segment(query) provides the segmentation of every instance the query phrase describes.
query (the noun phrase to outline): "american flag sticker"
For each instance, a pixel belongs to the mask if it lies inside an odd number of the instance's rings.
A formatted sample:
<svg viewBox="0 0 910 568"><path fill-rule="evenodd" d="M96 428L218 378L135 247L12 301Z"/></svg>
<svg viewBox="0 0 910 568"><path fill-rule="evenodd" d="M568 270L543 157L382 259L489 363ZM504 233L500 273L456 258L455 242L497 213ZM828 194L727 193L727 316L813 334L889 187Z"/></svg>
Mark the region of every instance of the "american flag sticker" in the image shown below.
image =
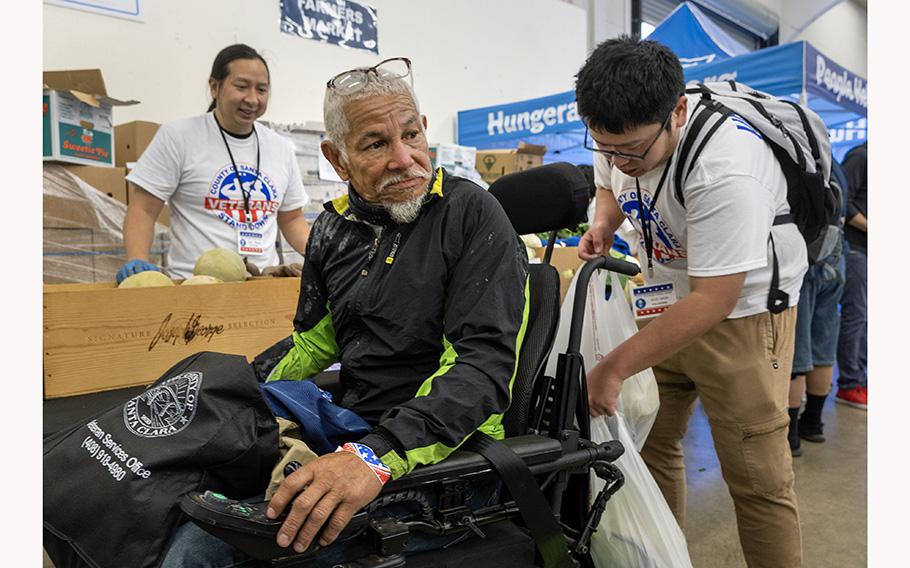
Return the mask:
<svg viewBox="0 0 910 568"><path fill-rule="evenodd" d="M636 319L642 319L654 317L662 313L677 301L673 283L661 283L649 285L633 287L631 291L633 312Z"/></svg>

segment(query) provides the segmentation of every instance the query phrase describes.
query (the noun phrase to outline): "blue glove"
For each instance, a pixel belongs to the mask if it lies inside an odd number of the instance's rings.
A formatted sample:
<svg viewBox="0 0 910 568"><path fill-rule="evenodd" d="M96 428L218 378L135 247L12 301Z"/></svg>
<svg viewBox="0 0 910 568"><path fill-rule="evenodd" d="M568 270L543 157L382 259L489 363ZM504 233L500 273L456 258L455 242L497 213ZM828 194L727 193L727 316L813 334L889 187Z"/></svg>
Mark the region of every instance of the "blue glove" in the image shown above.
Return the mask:
<svg viewBox="0 0 910 568"><path fill-rule="evenodd" d="M158 271L159 269L154 265L144 260L138 259L132 259L121 266L116 275L116 282L119 284L128 277L145 271Z"/></svg>

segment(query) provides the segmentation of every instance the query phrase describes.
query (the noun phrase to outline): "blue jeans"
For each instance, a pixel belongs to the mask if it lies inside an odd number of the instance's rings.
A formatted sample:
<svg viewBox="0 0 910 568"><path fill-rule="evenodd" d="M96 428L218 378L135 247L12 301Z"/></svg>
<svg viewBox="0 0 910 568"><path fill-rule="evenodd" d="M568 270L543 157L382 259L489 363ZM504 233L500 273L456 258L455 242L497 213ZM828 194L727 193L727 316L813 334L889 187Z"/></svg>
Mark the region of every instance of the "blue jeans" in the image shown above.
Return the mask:
<svg viewBox="0 0 910 568"><path fill-rule="evenodd" d="M865 253L851 250L846 257L846 280L841 305L841 323L837 354L838 368L839 366L838 388L848 390L861 386L865 387L867 382L867 257Z"/></svg>
<svg viewBox="0 0 910 568"><path fill-rule="evenodd" d="M817 367L834 365L836 358L839 322L838 304L842 296L844 276L843 271L828 264L815 264L809 266L800 291L797 316L792 374L803 375Z"/></svg>
<svg viewBox="0 0 910 568"><path fill-rule="evenodd" d="M268 566L266 562L255 560L226 542L206 532L191 522L187 522L176 531L160 568L256 568ZM353 539L348 543L336 543L313 556L304 566L308 567L327 568L367 556L374 551L363 539ZM471 532L444 536L428 535L416 531L410 534L405 549L406 554L443 548L467 538ZM467 506L474 509L493 504L499 500L500 482L494 481L478 485L473 494L467 500ZM381 510L392 514L397 513L395 504ZM431 506L435 506L435 495L428 495Z"/></svg>

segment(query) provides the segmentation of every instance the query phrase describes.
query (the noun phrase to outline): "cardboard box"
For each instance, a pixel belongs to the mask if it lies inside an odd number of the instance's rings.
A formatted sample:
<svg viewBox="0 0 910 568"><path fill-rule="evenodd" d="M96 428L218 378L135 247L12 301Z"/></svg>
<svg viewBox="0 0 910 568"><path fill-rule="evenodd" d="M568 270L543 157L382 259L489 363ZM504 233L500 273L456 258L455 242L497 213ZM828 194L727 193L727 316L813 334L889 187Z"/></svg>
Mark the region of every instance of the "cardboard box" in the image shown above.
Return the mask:
<svg viewBox="0 0 910 568"><path fill-rule="evenodd" d="M63 167L80 178L93 187L122 203L127 205L127 193L125 177L126 173L125 168L119 167L105 167L76 165L66 164Z"/></svg>
<svg viewBox="0 0 910 568"><path fill-rule="evenodd" d="M114 129L116 167L122 167L131 162L136 162L151 142L161 124L145 121L135 121L118 125Z"/></svg>
<svg viewBox="0 0 910 568"><path fill-rule="evenodd" d="M528 144L520 142L518 148L508 149L480 150L476 151L476 169L486 183L491 183L500 177L507 174L526 170L543 164L543 157L547 150L545 146Z"/></svg>
<svg viewBox="0 0 910 568"><path fill-rule="evenodd" d="M575 273L585 262L578 257L578 251L577 247L554 247L550 263L559 272L560 280L560 301L562 302L574 277ZM543 259L546 249L545 247L533 247L538 258Z"/></svg>
<svg viewBox="0 0 910 568"><path fill-rule="evenodd" d="M114 132L112 118L112 107L137 104L138 101L122 101L108 96L100 69L65 71L46 71L43 75L43 159L90 165L114 167L115 163Z"/></svg>
<svg viewBox="0 0 910 568"><path fill-rule="evenodd" d="M193 286L117 289L114 283L45 285L43 295L44 317L44 394L47 399L149 384L181 359L203 350L239 354L252 358L292 332L299 291L300 278L266 278L239 282Z"/></svg>

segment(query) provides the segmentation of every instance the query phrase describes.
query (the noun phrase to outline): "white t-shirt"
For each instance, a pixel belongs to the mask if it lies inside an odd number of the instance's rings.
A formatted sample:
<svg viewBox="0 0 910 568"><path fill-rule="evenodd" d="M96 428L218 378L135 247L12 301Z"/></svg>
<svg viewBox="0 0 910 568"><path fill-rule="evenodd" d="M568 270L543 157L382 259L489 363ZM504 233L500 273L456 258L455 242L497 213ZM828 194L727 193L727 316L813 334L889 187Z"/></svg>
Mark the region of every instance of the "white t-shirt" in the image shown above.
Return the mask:
<svg viewBox="0 0 910 568"><path fill-rule="evenodd" d="M668 174L652 212L653 255L654 275L649 279L647 272L647 259L640 221L635 179L610 166L605 156L595 153L594 164L596 185L612 190L620 208L639 233L639 257L648 283L674 282L679 299L690 293L689 277L710 277L746 272L745 282L735 308L728 317L739 318L766 311L772 271L772 250L768 235L772 232L779 265L779 288L790 296L789 306L797 306L803 276L807 269L806 244L793 223L772 227L774 216L789 212L786 180L774 155L760 135L734 115L713 134L684 183L684 208L675 195L674 172L681 145L677 145ZM666 164L662 164L638 179L645 207L649 207ZM700 95L688 96L689 119ZM679 139L683 140L690 122L686 123Z"/></svg>
<svg viewBox="0 0 910 568"><path fill-rule="evenodd" d="M170 205L171 248L169 254L170 270L175 278L189 277L201 252L214 248L237 250L237 231L247 221L243 193L236 183L236 175L228 152L212 113L180 120L161 126L127 179ZM255 124L255 133L246 138L238 138L225 134L241 178L242 185L249 193L250 229L263 234L264 254L248 256L251 262L262 269L279 263L275 242L278 236L277 213L302 208L308 201L292 145L288 140L261 124ZM260 158L258 179L256 175L257 134Z"/></svg>

